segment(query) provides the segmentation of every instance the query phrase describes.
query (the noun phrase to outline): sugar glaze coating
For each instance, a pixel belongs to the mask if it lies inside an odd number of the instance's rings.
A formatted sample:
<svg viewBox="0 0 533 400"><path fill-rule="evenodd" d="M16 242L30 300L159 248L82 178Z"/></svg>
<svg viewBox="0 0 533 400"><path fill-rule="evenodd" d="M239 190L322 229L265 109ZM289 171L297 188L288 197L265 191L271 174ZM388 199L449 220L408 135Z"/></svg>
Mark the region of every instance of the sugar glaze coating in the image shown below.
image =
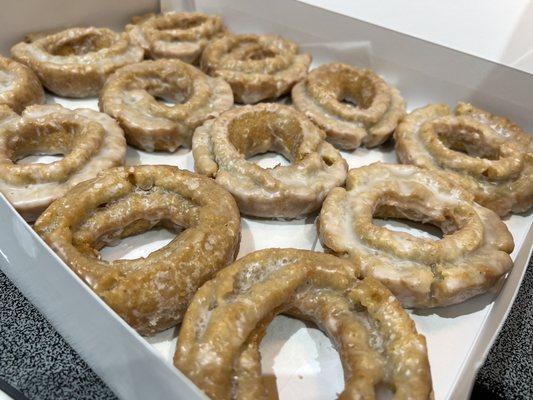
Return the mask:
<svg viewBox="0 0 533 400"><path fill-rule="evenodd" d="M511 212L518 213L526 211L533 207L533 137L506 118L494 115L468 104L459 102L454 113L446 104L432 104L415 110L407 116L399 126L395 134L397 156L402 163L413 164L427 169L445 171L449 180L462 186L475 196L475 201L503 216Z"/></svg>
<svg viewBox="0 0 533 400"><path fill-rule="evenodd" d="M259 344L266 328L273 317L282 313L313 322L330 337L338 349L344 369L345 387L339 399L370 399L375 397L375 387L380 384L389 385L395 393L395 399L429 399L432 394L431 380L425 340L416 330L413 322L395 297L381 284L372 278L361 278L358 268L348 261L326 254L294 249L266 249L249 254L221 271L198 290L187 311L180 332L173 363L213 400L231 399L254 400L269 398L261 374Z"/></svg>
<svg viewBox="0 0 533 400"><path fill-rule="evenodd" d="M61 197L72 187L80 182L95 177L99 171L124 164L126 145L123 131L113 119L107 115L90 109L80 109L70 110L58 105L34 105L26 108L20 116L6 106L0 106L0 190L27 221L34 221L45 208L54 200ZM36 163L18 165L17 161L29 155L47 155L55 155L62 154L63 158L50 164Z"/></svg>
<svg viewBox="0 0 533 400"><path fill-rule="evenodd" d="M214 178L216 182L231 192L236 199L242 213L254 216L273 218L296 218L310 213L319 208L324 198L331 189L344 183L347 167L346 162L335 148L324 140L325 134L300 113L289 106L271 103L264 103L256 105L240 107L227 111L215 119L209 120L196 130L193 139L193 154L195 161L195 169L200 173ZM247 160L248 157L274 150L286 157L292 163L287 166L279 165L273 168L263 168L256 164Z"/></svg>
<svg viewBox="0 0 533 400"><path fill-rule="evenodd" d="M360 266L364 274L380 280L398 297L405 307L435 307L461 302L473 296L487 291L501 281L512 267L513 263L509 255L514 247L513 239L506 226L494 212L475 203L472 195L445 179L438 173L421 169L415 166L376 163L349 171L345 188L334 188L325 200L319 217L318 230L320 239L323 245L337 255L348 258ZM373 223L373 218L402 218L435 225L445 234L441 240L413 236L409 233L393 231Z"/></svg>
<svg viewBox="0 0 533 400"><path fill-rule="evenodd" d="M51 205L36 222L35 229L73 271L131 326L142 334L149 335L173 326L180 322L190 300L200 285L210 278L221 268L233 261L238 249L240 237L240 217L234 201L230 194L209 179L171 166L137 166L110 169L100 174L97 178L81 183ZM100 259L98 250L122 238L144 232L157 226L162 226L181 233L166 246L138 259L107 261Z"/></svg>

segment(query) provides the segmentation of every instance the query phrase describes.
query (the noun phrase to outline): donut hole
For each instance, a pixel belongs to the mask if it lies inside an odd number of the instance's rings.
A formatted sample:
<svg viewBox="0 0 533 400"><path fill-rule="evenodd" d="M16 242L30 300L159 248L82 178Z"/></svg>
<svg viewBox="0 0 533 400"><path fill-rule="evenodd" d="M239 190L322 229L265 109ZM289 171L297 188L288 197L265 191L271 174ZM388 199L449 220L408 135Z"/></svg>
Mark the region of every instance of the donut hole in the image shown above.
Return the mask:
<svg viewBox="0 0 533 400"><path fill-rule="evenodd" d="M410 234L416 237L437 241L443 238L445 234L450 234L456 231L460 228L458 222L454 219L452 214L442 213L437 220L435 216L431 214L431 210L425 210L422 200L419 204L414 203L412 199L409 201L415 206L409 207L401 205L402 201L398 199L395 201L389 201L385 198L377 204L373 216L373 224L397 232L402 232ZM407 205L408 199L403 199Z"/></svg>
<svg viewBox="0 0 533 400"><path fill-rule="evenodd" d="M80 250L105 261L112 261L122 259L128 260L147 257L152 253L166 246L184 231L184 227L164 218L160 219L148 219L140 218L123 227L108 227L102 224L96 229L100 234L93 238L91 234L79 236L75 233L74 243ZM105 210L108 205L104 204L95 210L96 212Z"/></svg>
<svg viewBox="0 0 533 400"><path fill-rule="evenodd" d="M250 51L245 55L244 59L255 60L261 60L274 57L277 55L274 52L269 49L265 49L261 48L259 49L254 49Z"/></svg>
<svg viewBox="0 0 533 400"><path fill-rule="evenodd" d="M336 399L344 387L342 363L338 353L329 337L313 324L283 315L278 315L269 325L260 346L261 362L264 384L271 394L278 393L279 398L293 398L295 393L299 393L299 398L311 397L325 399ZM284 387L292 387L290 392L284 391ZM273 394L272 398L277 398Z"/></svg>
<svg viewBox="0 0 533 400"><path fill-rule="evenodd" d="M58 40L51 41L44 46L46 51L51 54L57 56L79 56L98 51L102 49L110 47L114 41L112 36L106 32L90 31L74 37L64 35Z"/></svg>
<svg viewBox="0 0 533 400"><path fill-rule="evenodd" d="M166 223L160 223L144 231L124 237L121 237L116 231L104 238L100 238L104 245L99 250L99 254L101 259L108 262L121 259L126 260L130 260L148 256L149 254L162 248L169 244L183 229L172 224ZM147 222L143 222L148 225Z"/></svg>
<svg viewBox="0 0 533 400"><path fill-rule="evenodd" d="M434 129L439 139L445 146L454 151L466 154L472 157L482 158L490 160L498 160L501 156L500 151L500 147L488 142L485 136L481 130L468 124L456 123L434 123Z"/></svg>
<svg viewBox="0 0 533 400"><path fill-rule="evenodd" d="M130 90L144 90L152 96L155 100L168 106L172 106L176 104L183 104L187 102L193 93L192 81L188 75L182 71L177 70L171 71L151 71L143 75L137 79L132 79L127 89Z"/></svg>
<svg viewBox="0 0 533 400"><path fill-rule="evenodd" d="M375 386L375 391L376 399L381 400L392 400L394 397L395 392L393 387L387 383L381 382Z"/></svg>
<svg viewBox="0 0 533 400"><path fill-rule="evenodd" d="M265 60L271 58L276 57L277 53L272 49L265 47L255 38L247 38L238 41L230 50L229 53L237 59L244 61L258 61Z"/></svg>
<svg viewBox="0 0 533 400"><path fill-rule="evenodd" d="M20 165L27 164L49 164L60 161L64 158L64 154L41 154L37 155L29 155L22 158L16 160L16 164L22 164Z"/></svg>
<svg viewBox="0 0 533 400"><path fill-rule="evenodd" d="M283 115L268 111L251 111L240 116L232 120L228 127L228 136L229 140L236 150L252 161L269 160L273 160L273 154L280 155L285 159L286 163L292 162L298 158L298 152L302 139L302 129L297 119L291 116ZM267 154L271 152L270 156L260 158L255 156ZM279 161L278 157L275 161Z"/></svg>
<svg viewBox="0 0 533 400"><path fill-rule="evenodd" d="M34 124L28 123L18 129L16 133L12 132L11 139L7 142L8 155L12 162L19 164L49 164L60 161L68 154L76 144L79 134L79 125L71 123Z"/></svg>
<svg viewBox="0 0 533 400"><path fill-rule="evenodd" d="M178 237L197 221L197 206L176 193L170 193L160 187L154 186L152 176L130 173L124 176L125 180L114 188L117 192L110 192L93 210L88 210L73 223L73 232L72 243L80 251L88 256L109 261L121 259L145 258Z"/></svg>
<svg viewBox="0 0 533 400"><path fill-rule="evenodd" d="M198 15L179 15L174 16L170 16L165 18L158 18L154 19L153 26L156 29L161 31L176 30L186 30L194 28L199 26L206 22L207 18L206 16Z"/></svg>
<svg viewBox="0 0 533 400"><path fill-rule="evenodd" d="M332 85L329 87L335 89L337 100L342 104L361 109L366 109L370 108L376 93L375 87L372 81L367 77L363 75L359 76L354 76L351 74L341 74L341 76L337 78L337 85Z"/></svg>

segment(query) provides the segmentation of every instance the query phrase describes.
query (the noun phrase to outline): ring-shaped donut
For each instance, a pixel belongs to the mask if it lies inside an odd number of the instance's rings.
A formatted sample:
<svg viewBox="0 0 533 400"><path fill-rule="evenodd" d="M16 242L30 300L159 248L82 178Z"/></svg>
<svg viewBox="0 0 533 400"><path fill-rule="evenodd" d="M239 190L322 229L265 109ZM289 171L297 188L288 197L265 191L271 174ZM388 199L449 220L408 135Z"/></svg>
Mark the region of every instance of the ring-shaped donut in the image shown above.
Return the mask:
<svg viewBox="0 0 533 400"><path fill-rule="evenodd" d="M126 143L122 130L114 120L105 114L88 109L69 110L59 105L34 105L26 108L20 117L7 106L0 106L0 190L26 220L33 221L54 200L61 197L72 187L80 182L95 177L97 173L105 169L123 165L126 153ZM17 161L29 155L47 155L64 155L62 159L48 164L40 163L18 164Z"/></svg>
<svg viewBox="0 0 533 400"><path fill-rule="evenodd" d="M490 114L467 103L459 102L454 113L447 104L432 104L415 110L406 117L398 127L395 134L396 150L399 160L403 163L416 165L427 169L446 171L450 180L459 184L475 196L475 201L503 216L511 212L524 212L533 207L533 138L506 118Z"/></svg>
<svg viewBox="0 0 533 400"><path fill-rule="evenodd" d="M387 384L395 393L394 399L429 399L432 394L430 373L425 338L417 332L413 322L389 290L373 278L361 278L355 265L331 255L296 249L268 249L249 254L221 271L198 290L187 311L182 324L173 363L213 400L237 399L255 400L268 398L262 380L259 347L259 343L268 324L275 315L283 313L313 322L329 336L338 349L344 370L345 388L338 398L347 399L375 399L377 384Z"/></svg>
<svg viewBox="0 0 533 400"><path fill-rule="evenodd" d="M360 266L365 276L371 276L381 281L408 307L435 307L461 302L475 295L485 292L498 283L512 267L513 263L509 255L514 247L513 239L506 226L494 212L475 203L469 193L433 172L409 165L375 164L350 170L346 182L346 188L334 188L325 200L319 217L318 230L320 239L323 245L337 255L348 258ZM444 235L441 240L414 236L405 232L397 232L374 224L373 218L400 218L434 225L441 229Z"/></svg>
<svg viewBox="0 0 533 400"><path fill-rule="evenodd" d="M152 334L175 325L180 322L190 300L198 287L213 276L218 270L233 261L238 250L240 237L240 216L232 196L211 180L199 175L170 166L137 166L110 169L100 174L97 178L81 183L51 205L36 222L35 229L66 264L130 325L142 334ZM150 230L157 225L181 233L168 244L145 257L129 260L105 261L99 258L99 249L116 240Z"/></svg>
<svg viewBox="0 0 533 400"><path fill-rule="evenodd" d="M21 113L28 105L39 104L44 102L44 91L36 75L26 66L22 64L4 57L0 56L0 104L7 105L17 113Z"/></svg>
<svg viewBox="0 0 533 400"><path fill-rule="evenodd" d="M173 151L182 145L190 146L194 129L210 118L215 117L233 105L233 96L230 86L220 78L213 78L194 67L179 60L169 59L161 59L154 61L145 61L120 68L108 79L100 94L100 109L116 119L124 130L129 144L148 151L162 150Z"/></svg>
<svg viewBox="0 0 533 400"><path fill-rule="evenodd" d="M103 85L108 76L118 68L142 60L144 52L142 48L129 42L128 34L118 33L106 28L86 27L88 28L70 28L54 34L28 36L27 41L19 43L12 47L11 52L13 58L31 68L37 75L44 86L52 92L60 96L78 98L96 96Z"/></svg>
<svg viewBox="0 0 533 400"><path fill-rule="evenodd" d="M265 103L231 109L213 120L209 120L196 130L193 139L193 153L196 171L210 177L233 194L242 213L253 216L272 218L296 218L310 213L319 208L324 198L332 188L343 184L346 176L347 163L333 146L325 141L325 134L303 115L291 107L274 103ZM287 166L279 165L273 168L264 168L246 159L254 155L263 153L273 151L283 155L291 164Z"/></svg>
<svg viewBox="0 0 533 400"><path fill-rule="evenodd" d="M145 51L145 55L153 59L164 58L176 58L188 63L193 64L197 62L205 47L208 43L226 33L226 29L220 17L215 15L207 15L202 13L180 12L168 12L160 14L151 13L141 16L134 17L131 24L127 25L126 29L132 42L142 47Z"/></svg>
<svg viewBox="0 0 533 400"><path fill-rule="evenodd" d="M267 99L275 99L286 93L288 93L294 84L304 78L307 73L312 57L308 54L298 54L298 45L279 36L269 35L227 35L208 44L202 55L200 64L202 69L211 76L221 77L230 84L237 102L251 104Z"/></svg>
<svg viewBox="0 0 533 400"><path fill-rule="evenodd" d="M319 67L311 71L306 78L294 86L292 92L292 99L295 107L302 112L327 133L329 142L342 149L352 150L362 145L369 147L375 147L387 140L393 133L400 120L405 114L405 103L397 89L389 85L380 77L371 70L361 70L353 66L341 63L331 63Z"/></svg>

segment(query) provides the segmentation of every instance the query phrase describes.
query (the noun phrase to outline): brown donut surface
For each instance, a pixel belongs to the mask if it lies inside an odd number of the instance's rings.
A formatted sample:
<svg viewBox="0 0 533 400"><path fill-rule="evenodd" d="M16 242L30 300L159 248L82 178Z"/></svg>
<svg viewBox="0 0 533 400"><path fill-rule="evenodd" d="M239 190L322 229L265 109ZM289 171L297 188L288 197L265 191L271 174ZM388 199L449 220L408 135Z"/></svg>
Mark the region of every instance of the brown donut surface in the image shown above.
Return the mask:
<svg viewBox="0 0 533 400"><path fill-rule="evenodd" d="M261 372L259 344L266 328L275 315L282 313L313 322L330 337L338 349L344 370L345 387L339 399L372 399L376 397L376 386L384 384L393 388L394 399L432 399L432 387L425 339L416 330L413 322L390 291L373 278L361 278L358 269L351 263L330 255L295 249L266 249L249 254L218 273L216 277L202 286L195 295L187 311L181 328L173 363L211 398L217 400L229 399L256 400L269 398Z"/></svg>
<svg viewBox="0 0 533 400"><path fill-rule="evenodd" d="M221 268L233 261L239 246L240 232L240 216L234 201L230 194L209 179L171 166L137 166L111 169L100 174L97 178L81 183L51 205L36 222L35 229L67 265L130 325L142 334L152 334L175 325L180 322L191 298L199 286L209 279ZM144 257L132 260L103 261L99 256L99 249L119 239L144 232L157 226L162 226L180 233L168 244Z"/></svg>

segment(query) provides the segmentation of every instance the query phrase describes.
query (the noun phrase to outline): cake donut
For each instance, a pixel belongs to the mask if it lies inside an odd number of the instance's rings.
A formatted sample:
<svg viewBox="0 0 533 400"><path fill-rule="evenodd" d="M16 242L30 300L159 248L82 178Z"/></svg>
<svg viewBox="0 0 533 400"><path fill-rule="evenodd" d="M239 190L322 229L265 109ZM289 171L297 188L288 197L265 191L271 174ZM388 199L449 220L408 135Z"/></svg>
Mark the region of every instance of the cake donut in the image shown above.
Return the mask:
<svg viewBox="0 0 533 400"><path fill-rule="evenodd" d="M350 65L341 63L331 63L319 67L311 71L306 78L294 86L292 90L292 99L295 106L316 124L327 133L329 142L341 149L352 150L362 145L370 148L380 145L390 137L401 119L405 114L405 103L397 89L389 85L380 77L372 71L367 69L362 70Z"/></svg>
<svg viewBox="0 0 533 400"><path fill-rule="evenodd" d="M264 103L235 108L225 112L215 119L207 121L195 131L192 145L196 171L210 177L233 194L242 213L253 216L272 218L296 218L310 213L319 208L324 198L331 189L344 183L347 169L347 163L336 149L324 140L326 135L303 115L291 107L273 103ZM292 163L287 166L279 165L273 168L264 168L246 159L254 155L264 153L272 150L282 155Z"/></svg>
<svg viewBox="0 0 533 400"><path fill-rule="evenodd" d="M142 47L145 51L145 55L153 59L164 58L176 58L192 64L197 62L205 47L211 41L220 37L226 33L226 29L220 17L215 15L207 15L202 13L176 12L171 11L160 14L151 13L141 16L134 17L131 24L127 25L126 29L132 42Z"/></svg>
<svg viewBox="0 0 533 400"><path fill-rule="evenodd" d="M294 84L306 76L312 57L308 54L298 54L298 45L279 36L269 35L227 35L208 44L202 55L200 64L202 69L211 76L221 77L231 85L236 101L241 103L252 104L267 99L275 99L289 92Z"/></svg>
<svg viewBox="0 0 533 400"><path fill-rule="evenodd" d="M36 75L29 68L22 64L4 57L0 56L0 105L7 105L17 113L21 113L28 105L43 103L45 98L43 89Z"/></svg>
<svg viewBox="0 0 533 400"><path fill-rule="evenodd" d="M67 29L53 34L28 35L26 42L19 43L12 47L11 52L13 58L31 68L37 75L44 86L53 93L66 97L82 98L97 95L109 75L119 67L142 60L144 52L141 47L130 43L126 33L118 33L106 28L84 27Z"/></svg>
<svg viewBox="0 0 533 400"><path fill-rule="evenodd" d="M331 255L296 249L267 249L252 253L238 260L218 273L215 278L204 284L195 295L185 315L180 331L173 363L213 400L233 399L250 400L273 398L268 396L261 372L259 345L265 329L275 315L282 313L314 323L329 336L337 348L343 365L345 385L339 399L372 399L376 397L376 386L383 384L392 387L395 399L432 399L432 386L425 338L417 332L413 322L389 290L373 278L362 278L355 265Z"/></svg>
<svg viewBox="0 0 533 400"><path fill-rule="evenodd" d="M20 116L5 105L0 105L0 190L26 220L34 221L43 210L54 200L61 197L73 186L82 181L95 177L99 171L123 164L126 152L126 143L122 130L114 120L105 114L88 109L69 110L59 105L34 105L27 107ZM40 163L22 164L16 162L29 155L46 155L63 155L63 159L47 164Z"/></svg>
<svg viewBox="0 0 533 400"><path fill-rule="evenodd" d="M169 59L162 59L154 61L145 61L120 68L109 78L101 92L99 105L101 110L115 118L124 130L129 144L148 151L158 150L171 152L183 145L190 146L193 130L206 120L214 117L233 106L233 95L230 87L223 79L210 77L194 67L179 60Z"/></svg>
<svg viewBox="0 0 533 400"><path fill-rule="evenodd" d="M380 280L398 297L405 307L435 307L457 303L484 292L495 286L512 267L513 263L509 255L514 247L513 239L506 226L494 212L474 202L473 196L459 186L453 184L436 173L413 166L376 163L371 165L349 170L345 188L334 188L325 200L319 217L318 232L322 245L335 254L349 259L361 266L363 274ZM414 236L408 233L393 231L373 223L373 218L401 218L431 224L441 229L444 235L440 240Z"/></svg>
<svg viewBox="0 0 533 400"><path fill-rule="evenodd" d="M395 135L397 156L402 163L412 164L431 170L445 171L449 180L461 185L464 189L474 194L475 201L503 216L512 212L516 213L528 211L533 205L533 137L506 118L494 115L466 103L459 102L454 113L446 104L432 104L415 110L407 116L397 129Z"/></svg>
<svg viewBox="0 0 533 400"><path fill-rule="evenodd" d="M146 166L108 169L95 178L79 184L51 205L36 222L35 230L69 267L116 312L140 334L149 335L173 326L180 322L187 305L198 287L213 276L219 269L232 262L237 252L240 238L240 216L232 196L211 180L196 174L170 166ZM99 249L117 240L144 232L159 225L181 233L168 244L144 257L130 260L103 261L99 256Z"/></svg>

